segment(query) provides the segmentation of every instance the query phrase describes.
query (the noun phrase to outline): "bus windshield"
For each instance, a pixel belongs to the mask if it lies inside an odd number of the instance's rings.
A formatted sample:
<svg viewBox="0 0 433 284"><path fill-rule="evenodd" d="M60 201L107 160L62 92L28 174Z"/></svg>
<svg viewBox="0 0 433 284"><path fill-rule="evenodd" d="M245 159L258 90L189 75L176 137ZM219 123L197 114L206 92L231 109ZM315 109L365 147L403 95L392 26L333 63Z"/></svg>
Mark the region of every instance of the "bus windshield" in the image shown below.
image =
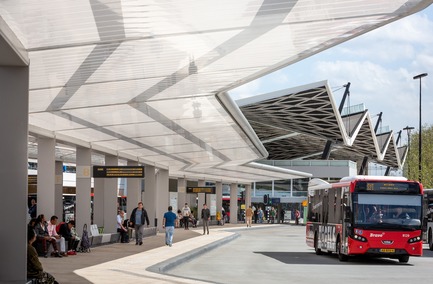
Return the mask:
<svg viewBox="0 0 433 284"><path fill-rule="evenodd" d="M417 230L421 228L422 210L422 196L420 195L371 194L363 193L359 193L353 195L354 209L354 222L357 227L389 229L398 229Z"/></svg>

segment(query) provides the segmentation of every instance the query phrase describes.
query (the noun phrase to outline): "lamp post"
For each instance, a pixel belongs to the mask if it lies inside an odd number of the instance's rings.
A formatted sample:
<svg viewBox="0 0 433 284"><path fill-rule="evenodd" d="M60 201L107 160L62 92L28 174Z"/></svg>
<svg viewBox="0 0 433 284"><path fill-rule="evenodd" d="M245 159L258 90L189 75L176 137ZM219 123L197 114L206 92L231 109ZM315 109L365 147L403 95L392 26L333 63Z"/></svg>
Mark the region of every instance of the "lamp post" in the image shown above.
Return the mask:
<svg viewBox="0 0 433 284"><path fill-rule="evenodd" d="M419 182L421 182L422 178L422 164L421 166L422 158L422 121L421 117L422 111L421 89L421 80L422 78L427 76L428 75L427 73L423 73L413 77L414 80L419 79L419 92L420 96L419 105L419 158Z"/></svg>
<svg viewBox="0 0 433 284"><path fill-rule="evenodd" d="M406 126L406 127L402 129L407 131L408 141L408 156L410 152L410 138L411 130L412 130L415 128L413 127ZM410 168L408 164L408 179L410 175Z"/></svg>

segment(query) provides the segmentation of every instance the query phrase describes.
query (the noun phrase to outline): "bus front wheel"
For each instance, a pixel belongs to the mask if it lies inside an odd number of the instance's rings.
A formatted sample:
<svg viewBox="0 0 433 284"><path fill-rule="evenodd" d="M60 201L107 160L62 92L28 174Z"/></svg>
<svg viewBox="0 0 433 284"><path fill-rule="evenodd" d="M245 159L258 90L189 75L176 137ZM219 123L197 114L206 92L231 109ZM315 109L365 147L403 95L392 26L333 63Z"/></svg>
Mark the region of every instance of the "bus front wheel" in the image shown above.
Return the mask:
<svg viewBox="0 0 433 284"><path fill-rule="evenodd" d="M317 234L316 232L314 239L314 246L316 255L321 255L322 253L321 249L318 246L318 239Z"/></svg>
<svg viewBox="0 0 433 284"><path fill-rule="evenodd" d="M400 263L407 263L409 260L409 256L407 255L403 256L400 256L398 259Z"/></svg>
<svg viewBox="0 0 433 284"><path fill-rule="evenodd" d="M337 251L338 259L343 262L349 261L348 260L348 256L341 253L341 243L339 238L337 241L336 247L337 245Z"/></svg>

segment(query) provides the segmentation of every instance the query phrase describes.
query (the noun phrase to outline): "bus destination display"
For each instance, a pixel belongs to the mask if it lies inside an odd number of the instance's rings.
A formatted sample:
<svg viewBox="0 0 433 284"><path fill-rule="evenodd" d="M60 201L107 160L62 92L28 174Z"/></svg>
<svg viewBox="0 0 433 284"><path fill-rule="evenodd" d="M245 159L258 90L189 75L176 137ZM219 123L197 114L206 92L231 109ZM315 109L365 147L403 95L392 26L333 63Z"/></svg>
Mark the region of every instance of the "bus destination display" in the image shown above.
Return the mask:
<svg viewBox="0 0 433 284"><path fill-rule="evenodd" d="M367 191L372 192L370 191L378 192L382 191L405 192L407 193L412 192L418 192L419 190L419 185L415 183L407 182L381 182L371 181L373 182L367 181L360 181L356 183L355 191Z"/></svg>
<svg viewBox="0 0 433 284"><path fill-rule="evenodd" d="M96 178L143 178L144 176L144 167L142 166L93 166L93 177Z"/></svg>

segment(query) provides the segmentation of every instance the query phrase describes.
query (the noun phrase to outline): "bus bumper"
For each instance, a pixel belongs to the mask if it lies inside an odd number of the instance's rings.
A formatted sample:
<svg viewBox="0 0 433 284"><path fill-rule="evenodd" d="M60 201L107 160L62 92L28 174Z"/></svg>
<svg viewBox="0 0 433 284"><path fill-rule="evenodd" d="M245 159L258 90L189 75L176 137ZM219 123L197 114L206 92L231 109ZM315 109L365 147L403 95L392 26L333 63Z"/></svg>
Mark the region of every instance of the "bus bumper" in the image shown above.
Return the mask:
<svg viewBox="0 0 433 284"><path fill-rule="evenodd" d="M403 246L395 247L384 246L378 247L376 243L374 246L367 242L363 242L349 238L348 243L348 255L361 255L365 254L368 255L372 255L386 257L393 257L393 256L397 257L403 255L418 256L422 256L423 246L422 241L412 243L408 243Z"/></svg>

